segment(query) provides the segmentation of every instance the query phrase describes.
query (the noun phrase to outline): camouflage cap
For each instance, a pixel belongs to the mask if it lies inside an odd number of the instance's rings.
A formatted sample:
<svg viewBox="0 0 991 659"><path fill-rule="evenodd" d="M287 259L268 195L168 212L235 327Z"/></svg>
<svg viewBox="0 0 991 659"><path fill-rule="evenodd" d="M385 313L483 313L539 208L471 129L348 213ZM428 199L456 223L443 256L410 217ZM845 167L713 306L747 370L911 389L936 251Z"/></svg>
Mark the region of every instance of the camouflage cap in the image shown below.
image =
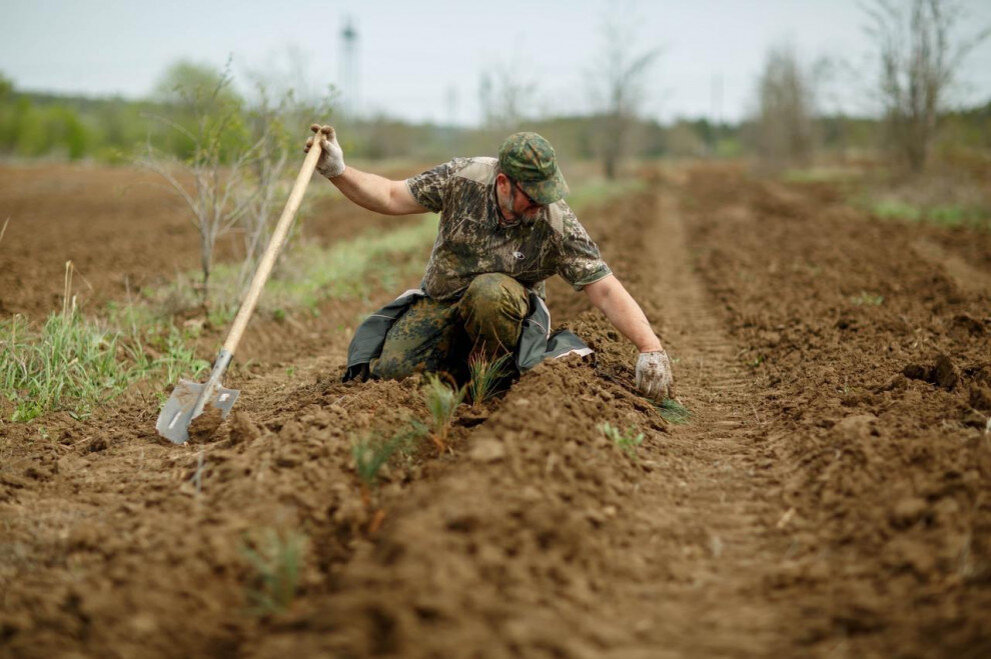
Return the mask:
<svg viewBox="0 0 991 659"><path fill-rule="evenodd" d="M520 132L512 135L505 140L499 150L499 166L501 171L512 180L537 204L550 204L558 201L568 194L568 187L557 164L554 149L546 139L534 132Z"/></svg>

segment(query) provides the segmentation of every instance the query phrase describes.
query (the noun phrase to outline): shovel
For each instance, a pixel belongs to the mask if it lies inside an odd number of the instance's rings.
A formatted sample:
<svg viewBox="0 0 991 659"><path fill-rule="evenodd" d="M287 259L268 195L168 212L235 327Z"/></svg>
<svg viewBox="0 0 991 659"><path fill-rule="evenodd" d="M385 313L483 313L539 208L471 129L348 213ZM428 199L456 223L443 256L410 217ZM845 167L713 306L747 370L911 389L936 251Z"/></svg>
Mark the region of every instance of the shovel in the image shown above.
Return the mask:
<svg viewBox="0 0 991 659"><path fill-rule="evenodd" d="M320 140L315 138L313 147L308 152L292 189L288 200L227 337L214 363L209 379L203 384L184 379L180 380L162 409L156 424L158 433L176 444L186 443L189 438L189 427L193 420L202 414L208 404L220 411L221 419L225 418L237 399L240 391L222 387L222 379L228 367L273 266L297 211L321 153Z"/></svg>

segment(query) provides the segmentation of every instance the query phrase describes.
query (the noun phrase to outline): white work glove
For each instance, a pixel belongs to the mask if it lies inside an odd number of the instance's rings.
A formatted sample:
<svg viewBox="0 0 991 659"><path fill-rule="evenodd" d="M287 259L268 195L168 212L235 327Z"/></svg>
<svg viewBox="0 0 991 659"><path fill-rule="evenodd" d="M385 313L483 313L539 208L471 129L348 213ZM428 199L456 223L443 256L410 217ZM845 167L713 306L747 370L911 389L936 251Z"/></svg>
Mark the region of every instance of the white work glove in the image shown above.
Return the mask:
<svg viewBox="0 0 991 659"><path fill-rule="evenodd" d="M343 155L343 151L338 142L334 128L330 126L322 126L314 124L309 128L316 134L307 140L303 151L308 153L315 139L319 138L322 152L316 166L316 170L326 178L334 178L343 174L346 168Z"/></svg>
<svg viewBox="0 0 991 659"><path fill-rule="evenodd" d="M658 401L674 396L674 386L670 361L665 351L662 349L658 351L640 353L636 364L635 375L635 386L645 397Z"/></svg>

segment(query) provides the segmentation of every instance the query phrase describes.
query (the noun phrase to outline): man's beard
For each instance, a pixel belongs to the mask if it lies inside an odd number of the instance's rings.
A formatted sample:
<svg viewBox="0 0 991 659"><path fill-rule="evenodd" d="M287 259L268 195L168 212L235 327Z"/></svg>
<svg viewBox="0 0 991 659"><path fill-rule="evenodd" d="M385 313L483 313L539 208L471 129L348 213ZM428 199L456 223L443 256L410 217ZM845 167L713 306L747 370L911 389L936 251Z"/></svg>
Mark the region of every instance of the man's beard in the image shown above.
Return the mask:
<svg viewBox="0 0 991 659"><path fill-rule="evenodd" d="M500 218L505 225L514 225L520 223L532 223L537 217L539 213L539 209L534 210L530 216L523 213L518 213L514 210L516 194L516 190L511 190L509 199L497 198L498 204L502 212ZM506 219L507 215L509 219Z"/></svg>
<svg viewBox="0 0 991 659"><path fill-rule="evenodd" d="M515 213L513 208L514 202L512 191L508 200L497 193L497 201L500 211L500 220L502 224L517 224L520 220L519 215Z"/></svg>

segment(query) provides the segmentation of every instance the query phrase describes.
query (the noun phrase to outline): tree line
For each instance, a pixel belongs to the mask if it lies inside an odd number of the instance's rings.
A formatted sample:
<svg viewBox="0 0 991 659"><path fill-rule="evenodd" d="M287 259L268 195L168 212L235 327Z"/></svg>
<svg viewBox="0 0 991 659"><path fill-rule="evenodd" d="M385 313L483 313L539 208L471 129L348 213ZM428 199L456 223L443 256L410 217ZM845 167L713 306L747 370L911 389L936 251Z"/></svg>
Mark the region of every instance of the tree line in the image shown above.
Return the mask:
<svg viewBox="0 0 991 659"><path fill-rule="evenodd" d="M598 99L592 113L570 116L539 116L534 113L536 84L505 66L483 74L479 97L485 111L481 127L410 123L390 116L335 116L333 92L321 98L298 99L291 89L274 90L255 80L246 87L231 85L230 67L220 70L180 60L167 69L147 99L90 98L23 92L0 74L0 157L86 159L112 163L131 162L149 149L184 161L196 156L202 118L209 113L223 118L224 126L217 136L220 162L231 160L262 133L262 121L277 122L274 131L286 148L299 141L309 122L333 119L350 157L374 160L400 158L431 162L466 153L493 153L507 133L523 128L543 133L566 159L600 159L605 175L613 177L622 158L701 157L753 157L768 169L806 166L823 153L844 158L884 155L912 172L923 171L933 152L991 149L991 102L967 109L952 109L949 100L964 58L990 34L985 30L961 37L962 6L953 0L875 0L865 6L866 28L874 50L868 70L847 70L828 60L805 63L794 47L783 43L770 48L753 91L753 110L740 122L722 122L704 118L684 118L662 123L642 115L642 102L646 89L664 87L652 67L661 54L656 48L637 49L625 31L607 20L597 70L590 72L590 94ZM857 116L829 109L829 87L842 83L848 96L855 92L855 78L876 110Z"/></svg>

